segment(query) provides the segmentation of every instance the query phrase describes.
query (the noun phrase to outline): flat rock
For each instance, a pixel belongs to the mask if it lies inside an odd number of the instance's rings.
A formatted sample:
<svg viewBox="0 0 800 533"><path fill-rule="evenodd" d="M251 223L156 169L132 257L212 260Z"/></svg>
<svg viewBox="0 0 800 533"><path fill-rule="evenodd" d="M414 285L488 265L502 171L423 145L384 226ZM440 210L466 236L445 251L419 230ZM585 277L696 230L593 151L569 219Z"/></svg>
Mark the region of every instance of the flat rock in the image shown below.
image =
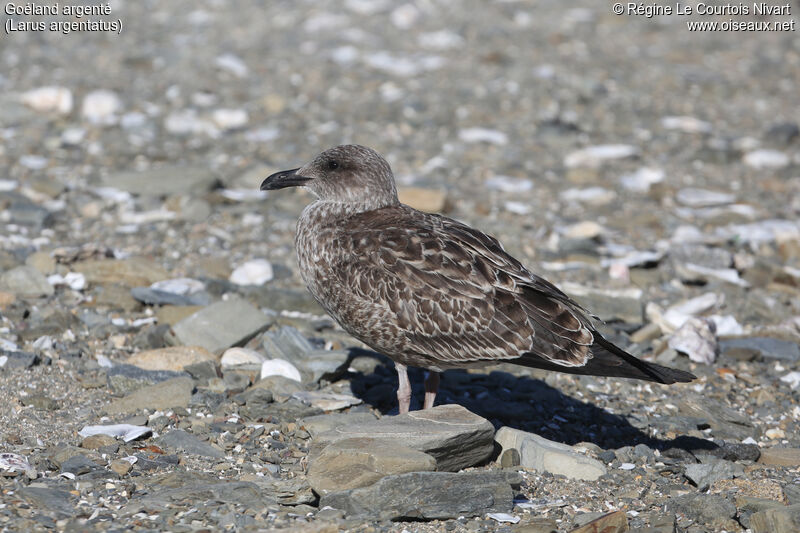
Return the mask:
<svg viewBox="0 0 800 533"><path fill-rule="evenodd" d="M108 414L119 414L130 413L145 409L154 410L188 406L193 388L193 381L186 377L177 377L157 384L144 387L122 398L116 399L104 408Z"/></svg>
<svg viewBox="0 0 800 533"><path fill-rule="evenodd" d="M563 475L571 479L595 480L607 473L606 467L599 461L576 452L571 446L548 440L535 434L525 432L507 427L503 427L498 430L495 440L499 443L503 451L510 449L518 449L520 456L520 466L543 472L549 472L556 475Z"/></svg>
<svg viewBox="0 0 800 533"><path fill-rule="evenodd" d="M160 265L149 259L137 257L122 259L104 259L83 261L73 264L74 270L83 274L89 283L100 285L109 285L116 284L128 287L148 286L155 282L169 278L168 272Z"/></svg>
<svg viewBox="0 0 800 533"><path fill-rule="evenodd" d="M515 473L476 471L459 473L443 472L418 472L387 476L369 486L323 495L320 500L320 509L328 506L344 511L348 517L367 519L390 520L406 519L429 520L479 516L489 512L510 512L513 504L512 484L517 486L522 479Z"/></svg>
<svg viewBox="0 0 800 533"><path fill-rule="evenodd" d="M306 404L320 409L324 411L331 411L340 410L355 405L361 404L362 400L351 395L347 394L343 394L326 391L298 391L291 396Z"/></svg>
<svg viewBox="0 0 800 533"><path fill-rule="evenodd" d="M744 469L741 465L728 461L720 460L716 460L711 462L687 465L685 469L685 476L701 491L707 490L711 485L717 481L725 479L730 479L744 475Z"/></svg>
<svg viewBox="0 0 800 533"><path fill-rule="evenodd" d="M163 166L143 171L127 171L112 173L103 178L104 185L139 195L154 196L184 195L188 194L199 195L209 191L217 184L217 176L206 166L194 166L176 165L174 166Z"/></svg>
<svg viewBox="0 0 800 533"><path fill-rule="evenodd" d="M47 280L45 276L34 267L25 265L16 267L0 274L0 290L7 291L16 296L22 298L34 298L51 296L54 292L54 289Z"/></svg>
<svg viewBox="0 0 800 533"><path fill-rule="evenodd" d="M570 531L570 533L626 533L629 529L626 515L624 511L616 511L604 515Z"/></svg>
<svg viewBox="0 0 800 533"><path fill-rule="evenodd" d="M298 426L303 428L315 438L325 433L336 431L337 428L366 423L376 422L376 416L368 412L356 412L354 413L338 413L326 414L308 417L298 420Z"/></svg>
<svg viewBox="0 0 800 533"><path fill-rule="evenodd" d="M128 394L144 387L172 379L182 377L188 377L188 373L168 370L147 370L133 365L123 364L114 366L107 371L107 378L109 385L115 394Z"/></svg>
<svg viewBox="0 0 800 533"><path fill-rule="evenodd" d="M201 310L204 306L182 306L164 305L156 309L156 317L159 324L173 325Z"/></svg>
<svg viewBox="0 0 800 533"><path fill-rule="evenodd" d="M181 371L187 366L208 361L217 361L217 357L209 351L204 348L197 346L176 346L139 352L128 358L127 363L146 370L156 370Z"/></svg>
<svg viewBox="0 0 800 533"><path fill-rule="evenodd" d="M341 440L328 446L318 455L311 459L307 475L309 483L317 494L323 495L328 493L367 486L388 475L412 472L435 471L437 461L430 455L404 446L399 442L390 443L366 437Z"/></svg>
<svg viewBox="0 0 800 533"><path fill-rule="evenodd" d="M689 396L678 403L679 414L700 419L710 426L715 437L724 439L743 440L748 437L758 436L759 432L750 418L734 410L711 398Z"/></svg>
<svg viewBox="0 0 800 533"><path fill-rule="evenodd" d="M38 355L29 352L1 350L0 348L0 369L27 369L39 363L40 359Z"/></svg>
<svg viewBox="0 0 800 533"><path fill-rule="evenodd" d="M201 306L211 304L211 297L208 293L203 291L190 294L178 294L148 287L135 287L131 289L132 297L141 302L150 305L194 306Z"/></svg>
<svg viewBox="0 0 800 533"><path fill-rule="evenodd" d="M347 438L368 437L380 441L399 442L408 447L431 455L437 460L437 471L457 471L484 461L493 453L493 443L494 429L489 421L472 413L460 405L441 405L433 408L390 417L385 417L375 421L337 426L331 430L314 436L314 445L321 447Z"/></svg>
<svg viewBox="0 0 800 533"><path fill-rule="evenodd" d="M720 495L699 493L688 494L672 498L667 503L667 510L686 517L699 523L711 526L717 530L731 528L736 522L732 520L738 511L732 502Z"/></svg>
<svg viewBox="0 0 800 533"><path fill-rule="evenodd" d="M160 475L151 481L152 486L161 488L155 489L144 497L143 501L161 507L171 502L208 502L212 501L240 505L252 509L261 509L276 504L276 498L271 494L263 490L255 483L242 481L221 481L210 476L191 472L178 472Z"/></svg>
<svg viewBox="0 0 800 533"><path fill-rule="evenodd" d="M750 518L750 528L753 533L794 533L800 530L800 505L794 505L776 508L754 513Z"/></svg>
<svg viewBox="0 0 800 533"><path fill-rule="evenodd" d="M243 344L266 329L273 323L273 319L264 314L258 309L246 301L238 298L233 298L225 301L220 301L206 307L175 324L167 336L167 340L172 344L201 346L211 352L217 353L227 348Z"/></svg>
<svg viewBox="0 0 800 533"><path fill-rule="evenodd" d="M30 486L21 488L15 493L35 509L40 512L60 518L65 518L77 514L77 509L75 505L78 499L74 497L67 491L43 487L36 487Z"/></svg>
<svg viewBox="0 0 800 533"><path fill-rule="evenodd" d="M725 340L720 343L720 349L723 354L742 359L754 356L766 359L774 359L795 362L800 361L800 346L796 343L769 337L750 337Z"/></svg>
<svg viewBox="0 0 800 533"><path fill-rule="evenodd" d="M766 448L762 449L758 462L769 465L791 467L796 467L800 466L800 448Z"/></svg>
<svg viewBox="0 0 800 533"><path fill-rule="evenodd" d="M168 449L181 451L192 454L213 458L220 458L224 457L224 452L212 445L181 429L174 429L159 437L156 441L157 444Z"/></svg>

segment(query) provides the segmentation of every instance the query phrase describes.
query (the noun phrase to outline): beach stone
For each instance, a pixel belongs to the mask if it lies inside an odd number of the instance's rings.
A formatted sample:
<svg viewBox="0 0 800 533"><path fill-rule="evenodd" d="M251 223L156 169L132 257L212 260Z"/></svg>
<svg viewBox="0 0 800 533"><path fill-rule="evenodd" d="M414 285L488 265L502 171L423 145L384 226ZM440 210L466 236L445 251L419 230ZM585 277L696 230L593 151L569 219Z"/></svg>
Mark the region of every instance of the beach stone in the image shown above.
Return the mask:
<svg viewBox="0 0 800 533"><path fill-rule="evenodd" d="M181 429L173 429L156 439L156 443L161 446L168 449L181 451L192 454L213 458L220 458L224 457L224 452L208 443L201 440L195 436Z"/></svg>
<svg viewBox="0 0 800 533"><path fill-rule="evenodd" d="M188 406L191 396L193 385L191 378L185 377L179 377L141 388L124 397L113 400L104 410L109 414L119 414L132 413L144 409L154 410Z"/></svg>
<svg viewBox="0 0 800 533"><path fill-rule="evenodd" d="M790 506L785 506L754 513L750 518L750 528L753 533L794 533L800 530L800 505L792 505Z"/></svg>
<svg viewBox="0 0 800 533"><path fill-rule="evenodd" d="M142 171L129 171L117 172L106 175L102 180L104 185L129 192L133 194L147 196L200 195L212 190L217 183L218 178L208 166L165 165Z"/></svg>
<svg viewBox="0 0 800 533"><path fill-rule="evenodd" d="M25 261L26 265L34 268L42 274L47 275L53 273L56 267L56 262L49 252L35 252L27 257Z"/></svg>
<svg viewBox="0 0 800 533"><path fill-rule="evenodd" d="M265 360L265 356L254 350L245 348L235 347L226 350L220 359L220 364L223 369L243 365L253 365L259 368Z"/></svg>
<svg viewBox="0 0 800 533"><path fill-rule="evenodd" d="M209 475L188 471L177 471L157 476L151 480L152 486L157 487L142 498L142 502L148 504L154 504L159 507L171 502L217 502L240 505L246 508L255 509L263 509L273 506L277 510L275 496L263 490L256 483L240 481L221 481Z"/></svg>
<svg viewBox="0 0 800 533"><path fill-rule="evenodd" d="M251 389L258 388L262 388L272 392L276 401L284 402L291 398L294 393L305 390L302 384L298 381L278 375L273 375L264 378L254 383Z"/></svg>
<svg viewBox="0 0 800 533"><path fill-rule="evenodd" d="M173 325L201 310L205 306L196 306L190 305L184 306L164 305L156 309L156 317L159 324Z"/></svg>
<svg viewBox="0 0 800 533"><path fill-rule="evenodd" d="M325 433L334 432L339 428L345 428L349 426L354 425L373 422L378 420L376 416L369 412L352 412L348 413L336 413L326 414L308 417L298 420L298 426L305 429L314 438Z"/></svg>
<svg viewBox="0 0 800 533"><path fill-rule="evenodd" d="M200 346L211 352L217 353L229 347L243 344L269 327L274 320L246 301L238 298L232 298L225 301L220 301L206 307L175 324L166 339L172 344Z"/></svg>
<svg viewBox="0 0 800 533"><path fill-rule="evenodd" d="M624 511L616 511L611 513L605 514L589 522L574 529L570 530L570 533L624 533L629 531L629 529L626 515Z"/></svg>
<svg viewBox="0 0 800 533"><path fill-rule="evenodd" d="M800 448L765 448L761 449L761 454L757 462L768 465L790 467L796 467L800 466Z"/></svg>
<svg viewBox="0 0 800 533"><path fill-rule="evenodd" d="M304 403L320 409L324 411L331 411L340 410L345 408L363 403L361 399L348 394L343 394L326 391L298 391L293 394L292 397L299 400Z"/></svg>
<svg viewBox="0 0 800 533"><path fill-rule="evenodd" d="M80 446L87 449L96 450L108 446L114 446L118 444L117 439L109 435L99 434L95 434L84 438L81 442Z"/></svg>
<svg viewBox="0 0 800 533"><path fill-rule="evenodd" d="M50 284L42 273L34 267L25 265L16 267L6 271L0 275L0 290L8 291L17 297L24 298L32 298L47 297L54 294L54 288Z"/></svg>
<svg viewBox="0 0 800 533"><path fill-rule="evenodd" d="M179 377L187 377L188 373L165 370L148 370L132 365L123 364L114 366L107 371L107 378L109 385L115 394L119 395L133 392L144 387Z"/></svg>
<svg viewBox="0 0 800 533"><path fill-rule="evenodd" d="M631 323L643 323L643 291L636 288L614 289L607 289L591 287L569 282L560 284L561 289L583 306L598 314L599 318L604 321L620 320Z"/></svg>
<svg viewBox="0 0 800 533"><path fill-rule="evenodd" d="M148 287L135 287L131 289L131 296L137 300L148 305L192 306L203 306L211 303L211 297L207 292L203 291L187 294L178 294Z"/></svg>
<svg viewBox="0 0 800 533"><path fill-rule="evenodd" d="M91 473L102 468L96 463L84 455L80 454L76 454L60 464L61 471L71 473L79 476Z"/></svg>
<svg viewBox="0 0 800 533"><path fill-rule="evenodd" d="M456 471L482 462L489 458L493 451L494 428L489 421L472 413L460 405L442 405L430 409L417 411L372 421L336 427L329 431L314 435L314 445L321 447L347 438L368 437L379 441L400 442L411 448L435 456L438 471Z"/></svg>
<svg viewBox="0 0 800 533"><path fill-rule="evenodd" d="M20 400L23 405L33 407L36 409L48 411L56 411L59 407L59 402L45 395L39 394L29 395L31 396L22 397Z"/></svg>
<svg viewBox="0 0 800 533"><path fill-rule="evenodd" d="M176 346L139 352L129 357L126 363L147 370L164 370L177 372L181 371L187 366L197 364L206 361L217 361L217 357L206 349L198 346Z"/></svg>
<svg viewBox="0 0 800 533"><path fill-rule="evenodd" d="M720 344L720 350L725 355L739 359L749 359L754 357L758 357L769 360L780 360L794 362L800 361L800 346L796 343L769 337L750 337L748 338L742 338L723 340Z"/></svg>
<svg viewBox="0 0 800 533"><path fill-rule="evenodd" d="M409 519L428 520L480 516L488 512L510 512L513 505L512 485L517 485L522 481L518 473L475 471L458 473L446 472L415 472L384 477L372 485L323 495L320 500L320 508L328 506L344 511L348 518L387 520Z"/></svg>
<svg viewBox="0 0 800 533"><path fill-rule="evenodd" d="M128 474L133 468L133 464L129 461L122 459L117 459L112 461L109 465L109 469L118 475L122 477Z"/></svg>
<svg viewBox="0 0 800 533"><path fill-rule="evenodd" d="M307 475L309 483L316 493L320 495L369 485L388 475L411 472L434 471L436 467L436 460L430 455L404 446L399 442L390 443L366 437L341 440L328 446L320 453L311 459Z"/></svg>
<svg viewBox="0 0 800 533"><path fill-rule="evenodd" d="M734 410L711 398L705 397L688 396L677 403L679 413L686 416L696 418L708 424L717 438L737 440L741 441L749 437L756 437L760 432L750 418Z"/></svg>
<svg viewBox="0 0 800 533"><path fill-rule="evenodd" d="M528 434L531 435L522 441L520 450L520 466L542 472L549 472L556 475L563 475L571 479L596 480L607 472L605 465L594 459L575 452L570 446L548 440L534 434Z"/></svg>
<svg viewBox="0 0 800 533"><path fill-rule="evenodd" d="M106 259L90 260L78 262L73 265L74 270L83 274L88 282L92 284L103 285L119 284L128 287L148 286L155 282L169 278L168 272L160 265L149 259L141 257L131 257L124 259Z"/></svg>
<svg viewBox="0 0 800 533"><path fill-rule="evenodd" d="M75 505L78 499L67 491L51 488L29 486L21 488L15 493L21 498L38 511L49 515L53 515L59 518L63 518L76 515L78 511Z"/></svg>
<svg viewBox="0 0 800 533"><path fill-rule="evenodd" d="M697 464L690 464L685 467L685 476L701 491L707 490L711 485L717 481L725 479L731 479L735 477L740 477L744 475L744 468L732 462L717 459L713 461Z"/></svg>
<svg viewBox="0 0 800 533"><path fill-rule="evenodd" d="M4 350L0 349L0 357L3 361L0 365L0 369L27 369L34 366L40 362L39 356L33 353L28 352Z"/></svg>
<svg viewBox="0 0 800 533"><path fill-rule="evenodd" d="M667 510L684 516L690 519L718 529L734 529L734 517L737 511L735 506L732 502L720 495L700 493L699 492L675 497L667 501Z"/></svg>

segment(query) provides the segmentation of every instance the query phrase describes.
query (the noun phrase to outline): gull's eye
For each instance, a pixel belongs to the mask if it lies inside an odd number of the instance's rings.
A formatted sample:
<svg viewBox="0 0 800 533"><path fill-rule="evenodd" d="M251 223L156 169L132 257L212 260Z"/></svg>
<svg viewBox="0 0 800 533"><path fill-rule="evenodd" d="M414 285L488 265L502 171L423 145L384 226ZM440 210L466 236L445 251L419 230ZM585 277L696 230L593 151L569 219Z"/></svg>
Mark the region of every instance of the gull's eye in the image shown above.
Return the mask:
<svg viewBox="0 0 800 533"><path fill-rule="evenodd" d="M335 170L340 167L338 162L334 160L330 160L329 162L328 160L328 169L331 170Z"/></svg>

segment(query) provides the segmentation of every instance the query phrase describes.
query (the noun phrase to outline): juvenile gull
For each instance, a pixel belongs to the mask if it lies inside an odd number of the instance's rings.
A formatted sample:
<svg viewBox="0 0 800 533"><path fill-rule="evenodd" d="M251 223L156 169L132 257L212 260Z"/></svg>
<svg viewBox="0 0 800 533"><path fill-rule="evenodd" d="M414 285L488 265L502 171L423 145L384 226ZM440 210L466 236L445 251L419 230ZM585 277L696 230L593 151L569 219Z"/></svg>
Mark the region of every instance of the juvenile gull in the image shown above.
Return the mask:
<svg viewBox="0 0 800 533"><path fill-rule="evenodd" d="M298 222L295 242L301 275L314 298L347 332L395 361L399 382L397 394L400 413L409 412L411 389L406 366L426 368L424 409L433 406L441 373L444 369L503 362L576 374L632 378L667 384L695 379L691 373L642 361L603 338L595 328L590 314L551 283L532 273L506 252L496 239L445 216L420 212L399 202L392 172L384 158L372 149L356 145L345 145L326 150L305 166L272 174L261 185L261 191L302 185L318 198L304 209Z"/></svg>

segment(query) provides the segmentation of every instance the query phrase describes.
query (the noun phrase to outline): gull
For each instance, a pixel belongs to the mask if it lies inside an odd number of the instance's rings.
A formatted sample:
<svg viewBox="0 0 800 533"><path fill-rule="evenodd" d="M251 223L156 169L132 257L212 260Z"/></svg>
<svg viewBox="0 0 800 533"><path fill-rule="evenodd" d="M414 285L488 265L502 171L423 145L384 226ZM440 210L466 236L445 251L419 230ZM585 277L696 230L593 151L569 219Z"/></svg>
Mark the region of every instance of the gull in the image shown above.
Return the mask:
<svg viewBox="0 0 800 533"><path fill-rule="evenodd" d="M554 285L531 271L504 250L498 239L450 218L418 211L399 202L391 166L378 152L360 145L344 145L325 150L305 166L272 174L261 183L261 191L303 186L317 198L304 209L297 223L295 245L301 276L314 298L352 336L395 361L399 384L397 392L400 413L408 413L412 394L406 367L415 366L427 370L423 408L433 407L442 370L505 362L573 374L631 378L667 384L694 380L693 374L640 360L604 338L596 329L593 316Z"/></svg>

